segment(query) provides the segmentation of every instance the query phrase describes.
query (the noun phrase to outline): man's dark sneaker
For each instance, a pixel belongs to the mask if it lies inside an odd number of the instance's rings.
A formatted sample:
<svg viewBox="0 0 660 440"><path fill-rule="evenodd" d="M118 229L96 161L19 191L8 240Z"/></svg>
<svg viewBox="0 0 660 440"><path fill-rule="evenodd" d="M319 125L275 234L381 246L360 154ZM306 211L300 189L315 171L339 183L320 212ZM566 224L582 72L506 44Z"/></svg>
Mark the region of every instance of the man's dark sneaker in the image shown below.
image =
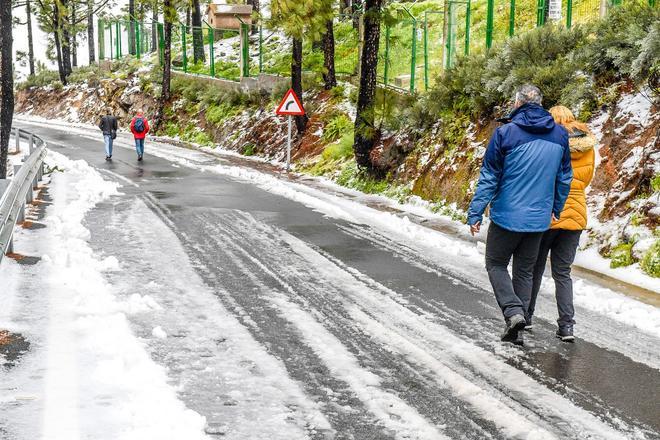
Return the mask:
<svg viewBox="0 0 660 440"><path fill-rule="evenodd" d="M524 333L523 331L519 331L515 340L514 340L511 342L515 345L521 346L524 346L524 341L523 337Z"/></svg>
<svg viewBox="0 0 660 440"><path fill-rule="evenodd" d="M112 160L111 159L111 157L110 156L106 156L105 160L108 161Z"/></svg>
<svg viewBox="0 0 660 440"><path fill-rule="evenodd" d="M138 161L142 161L143 159L143 157L142 156L138 156Z"/></svg>
<svg viewBox="0 0 660 440"><path fill-rule="evenodd" d="M520 330L524 329L526 322L524 316L521 314L516 314L511 317L506 319L506 325L505 330L502 336L501 335L501 340L505 342L515 342L518 338L518 334Z"/></svg>
<svg viewBox="0 0 660 440"><path fill-rule="evenodd" d="M573 333L573 327L571 326L562 326L564 327L559 327L559 328L556 333L557 338L561 339L564 342L574 342L575 339Z"/></svg>
<svg viewBox="0 0 660 440"><path fill-rule="evenodd" d="M533 326L532 321L533 317L531 316L527 318L526 319L526 324L524 328L525 330L530 331L532 330Z"/></svg>

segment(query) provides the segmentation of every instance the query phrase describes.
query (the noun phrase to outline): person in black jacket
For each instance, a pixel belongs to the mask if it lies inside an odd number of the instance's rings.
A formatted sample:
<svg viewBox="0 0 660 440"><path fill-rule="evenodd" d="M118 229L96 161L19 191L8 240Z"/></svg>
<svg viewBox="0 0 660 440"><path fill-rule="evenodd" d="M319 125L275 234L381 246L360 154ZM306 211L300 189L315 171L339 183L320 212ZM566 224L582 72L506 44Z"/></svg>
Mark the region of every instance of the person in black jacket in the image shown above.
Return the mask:
<svg viewBox="0 0 660 440"><path fill-rule="evenodd" d="M102 132L104 137L105 145L106 157L106 161L110 161L112 157L113 147L113 141L116 137L118 126L118 122L116 117L111 114L111 108L106 108L106 114L100 118L99 128Z"/></svg>

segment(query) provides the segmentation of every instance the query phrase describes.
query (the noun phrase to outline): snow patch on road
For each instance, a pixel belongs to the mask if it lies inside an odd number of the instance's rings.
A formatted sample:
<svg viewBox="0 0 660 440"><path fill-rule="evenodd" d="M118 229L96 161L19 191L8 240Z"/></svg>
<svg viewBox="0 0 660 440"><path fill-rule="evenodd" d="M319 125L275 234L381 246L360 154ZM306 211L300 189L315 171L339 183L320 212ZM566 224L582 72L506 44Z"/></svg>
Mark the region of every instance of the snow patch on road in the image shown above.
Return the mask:
<svg viewBox="0 0 660 440"><path fill-rule="evenodd" d="M49 152L48 163L66 171L53 175L50 191L54 201L47 209L46 228L35 231L32 237L42 252L42 260L36 267L40 276L35 287L28 292L17 290L3 291L3 297L15 298L27 295L47 295L48 311L40 329L30 329L43 337L43 346L37 346L33 355L45 358L38 363L43 369L43 394L37 397L43 425L38 436L49 440L87 438L115 440L140 440L148 438L173 439L204 439L204 418L187 408L178 400L174 389L168 385L166 371L151 360L143 344L132 334L125 313L101 273L117 267L113 258L101 260L93 253L89 245L90 232L83 224L84 216L98 203L117 193L117 184L105 180L84 161L72 161L57 153ZM18 400L21 393L20 386L3 396L3 400ZM33 387L31 383L24 383L25 388ZM29 381L40 380L39 375Z"/></svg>

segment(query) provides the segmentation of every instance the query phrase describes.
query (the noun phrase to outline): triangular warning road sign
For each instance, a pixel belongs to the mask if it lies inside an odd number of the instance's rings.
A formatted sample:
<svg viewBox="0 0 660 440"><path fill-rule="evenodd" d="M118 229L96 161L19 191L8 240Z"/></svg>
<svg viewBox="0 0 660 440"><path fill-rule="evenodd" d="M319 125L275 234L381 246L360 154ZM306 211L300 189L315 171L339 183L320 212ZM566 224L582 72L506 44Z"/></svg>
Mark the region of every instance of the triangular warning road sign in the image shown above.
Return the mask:
<svg viewBox="0 0 660 440"><path fill-rule="evenodd" d="M305 111L298 97L292 88L285 94L285 96L276 110L276 114L279 115L300 116L305 114Z"/></svg>

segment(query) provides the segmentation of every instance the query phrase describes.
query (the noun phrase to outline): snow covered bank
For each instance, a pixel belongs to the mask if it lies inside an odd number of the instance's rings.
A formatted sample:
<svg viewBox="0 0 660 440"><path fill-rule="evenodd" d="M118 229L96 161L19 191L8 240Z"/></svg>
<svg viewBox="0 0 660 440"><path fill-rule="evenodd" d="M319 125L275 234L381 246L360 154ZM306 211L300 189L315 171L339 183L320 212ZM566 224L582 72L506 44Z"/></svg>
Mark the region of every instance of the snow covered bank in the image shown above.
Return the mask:
<svg viewBox="0 0 660 440"><path fill-rule="evenodd" d="M73 161L50 151L47 162L66 171L53 175L49 191L54 200L44 220L46 228L22 232L17 240L17 252L41 256L41 262L30 269L21 269L14 261L4 261L0 270L0 277L3 281L3 299L11 306L0 310L0 327L21 331L32 341L33 350L26 355L25 364L27 369L33 368L32 374L7 372L0 374L12 387L3 389L0 399L3 414L18 421L15 426L24 426L31 435L20 432L13 433L17 438L72 439L82 438L136 440L150 438L173 439L204 439L204 418L184 406L177 398L175 390L168 385L165 370L151 360L143 344L131 331L123 306L115 296L103 273L116 267L118 261L112 257L101 260L92 251L88 243L90 232L83 224L84 217L97 204L118 193L117 184L107 181L83 161ZM23 288L26 278L23 270L31 270L30 289ZM42 301L41 307L21 308L35 301ZM36 424L20 423L21 417L35 420ZM26 390L34 390L30 399L22 398Z"/></svg>

